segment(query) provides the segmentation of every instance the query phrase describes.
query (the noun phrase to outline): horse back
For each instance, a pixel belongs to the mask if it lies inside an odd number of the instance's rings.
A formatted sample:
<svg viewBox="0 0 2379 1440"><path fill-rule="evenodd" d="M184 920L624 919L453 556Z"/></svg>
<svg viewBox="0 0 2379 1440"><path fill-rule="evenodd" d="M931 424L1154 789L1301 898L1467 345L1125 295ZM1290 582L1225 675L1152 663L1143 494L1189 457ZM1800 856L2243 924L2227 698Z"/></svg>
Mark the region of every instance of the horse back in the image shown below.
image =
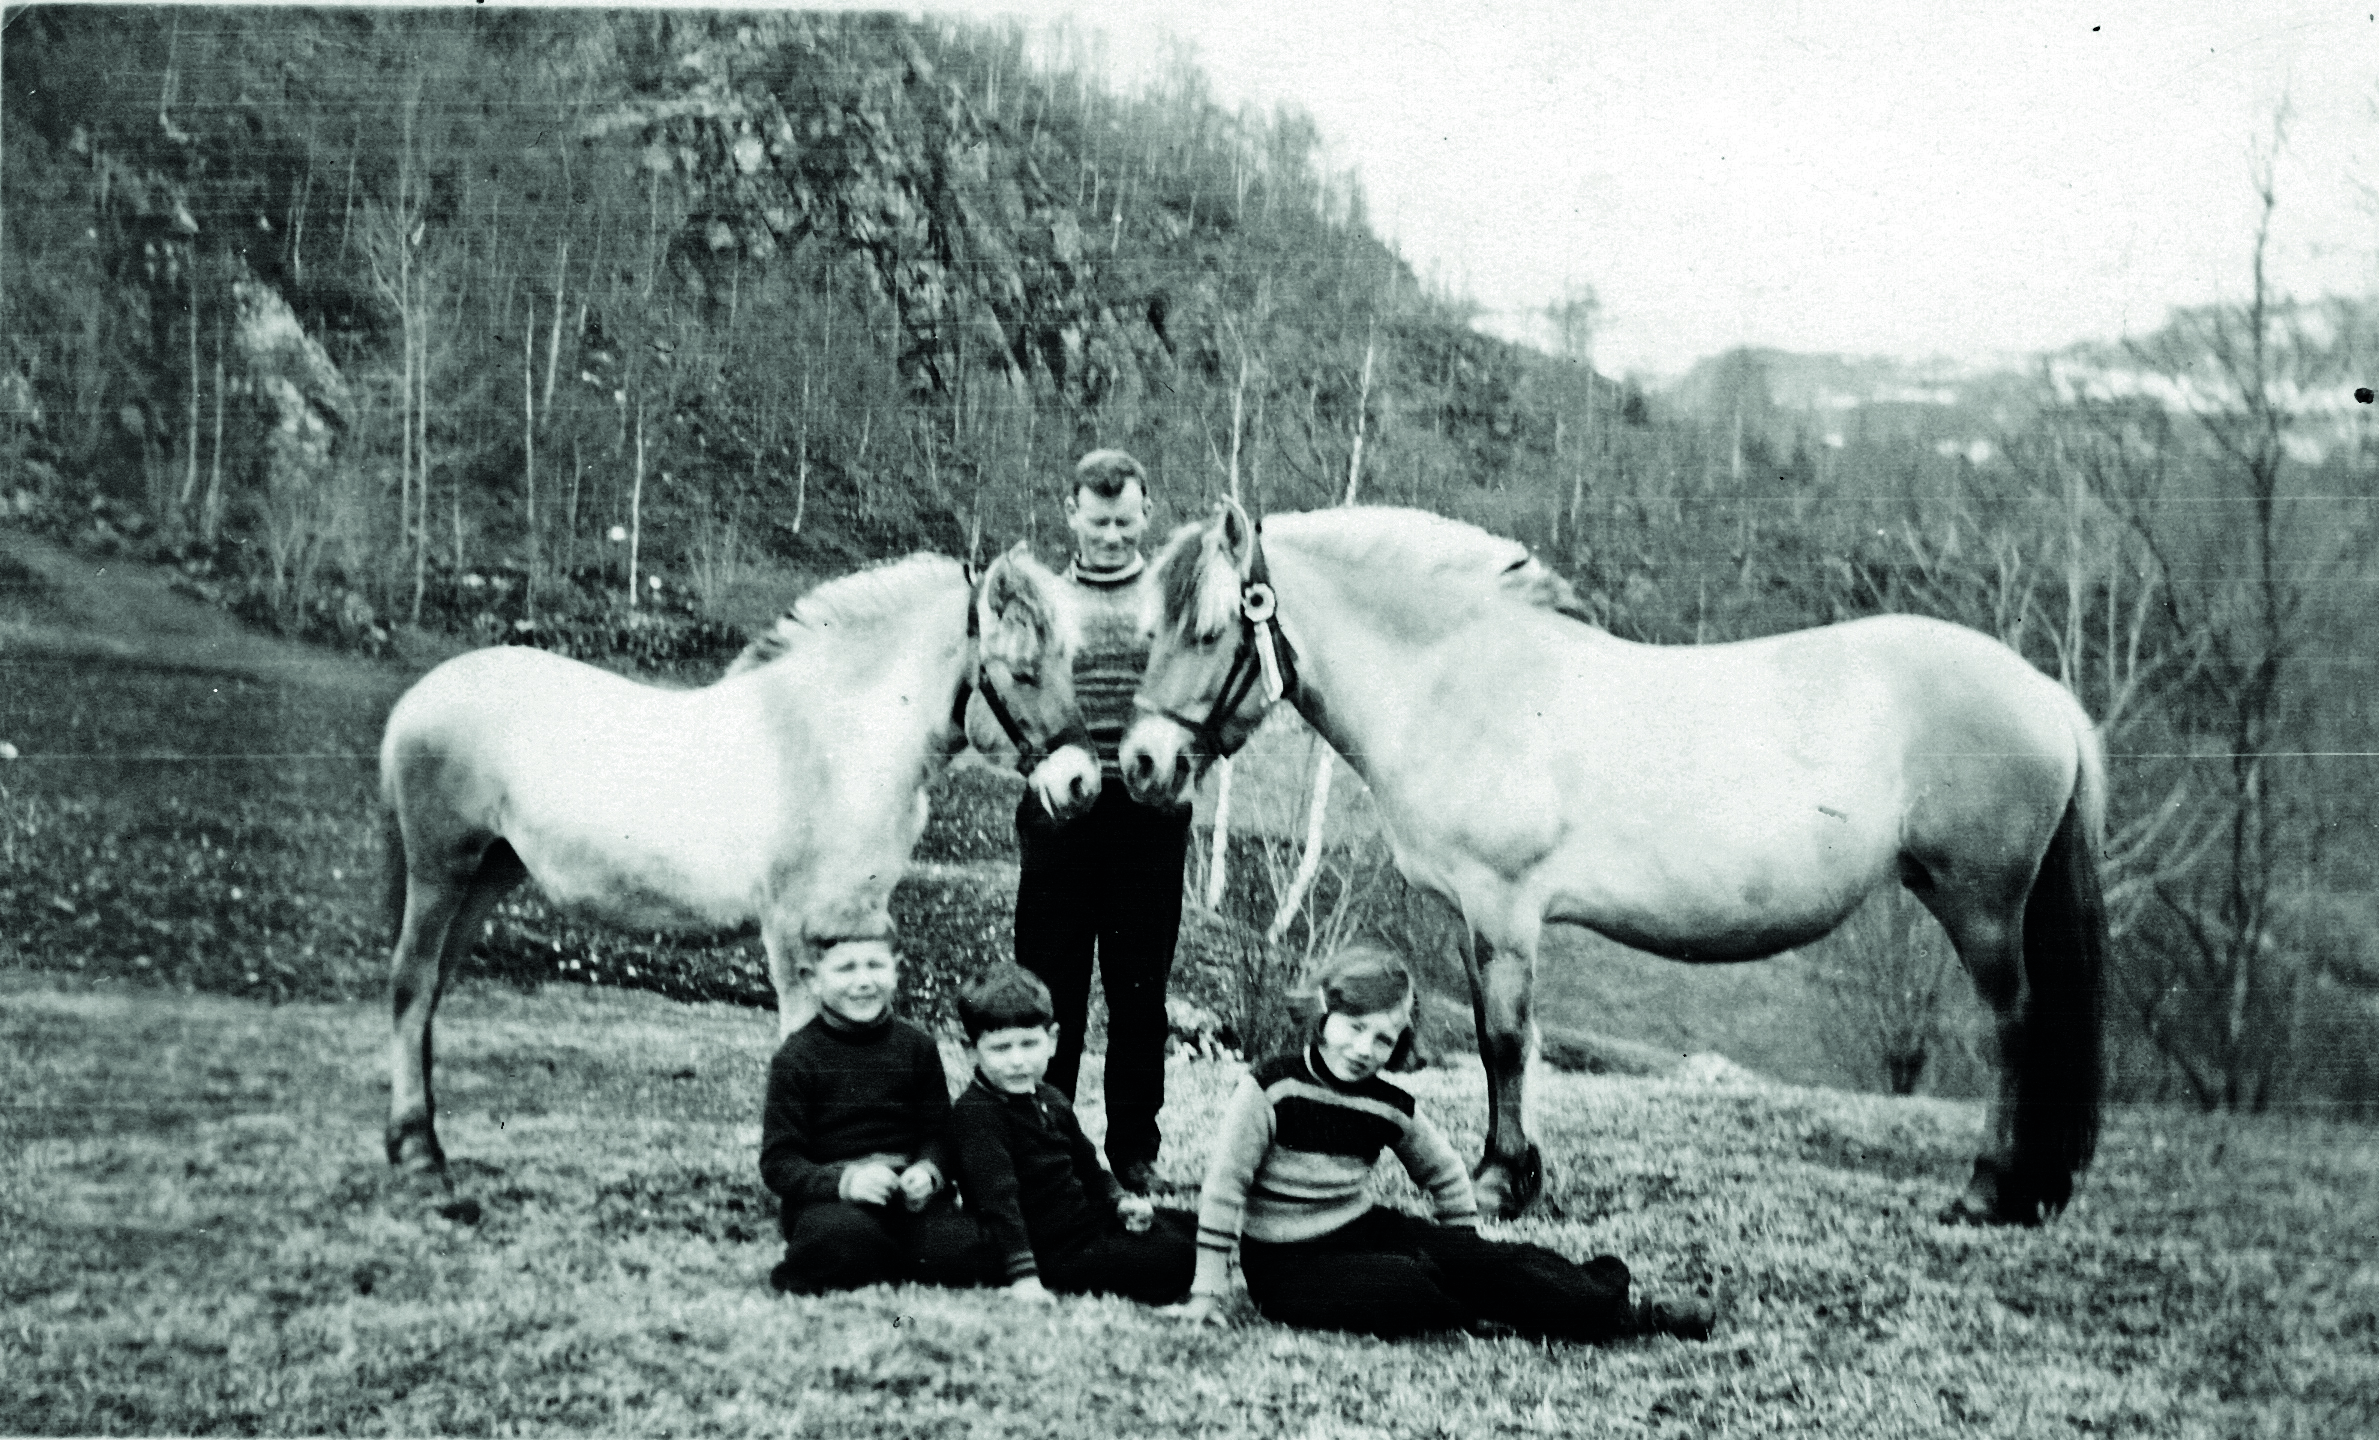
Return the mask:
<svg viewBox="0 0 2379 1440"><path fill-rule="evenodd" d="M640 831L673 814L702 817L711 826L729 825L758 796L779 788L782 757L792 748L780 732L793 717L765 714L750 686L731 682L698 690L677 690L641 683L568 658L520 646L467 652L434 668L401 697L390 716L381 752L383 788L404 816L443 811L478 828L508 834L523 814L549 825L609 831L634 818Z"/></svg>

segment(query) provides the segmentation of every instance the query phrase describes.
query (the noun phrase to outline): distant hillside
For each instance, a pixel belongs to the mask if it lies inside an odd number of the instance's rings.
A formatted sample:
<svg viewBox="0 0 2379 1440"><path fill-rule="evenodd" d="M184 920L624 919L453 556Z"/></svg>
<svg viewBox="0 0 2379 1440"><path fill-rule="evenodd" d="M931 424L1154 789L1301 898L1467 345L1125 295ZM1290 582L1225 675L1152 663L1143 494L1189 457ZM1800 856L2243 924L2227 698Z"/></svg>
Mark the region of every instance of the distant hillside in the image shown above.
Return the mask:
<svg viewBox="0 0 2379 1440"><path fill-rule="evenodd" d="M2228 312L2209 307L2176 312L2164 327L2140 339L2081 342L2049 354L1919 360L1748 347L1703 359L1657 394L1676 411L1731 426L1739 414L1748 430L1774 440L1799 439L1837 449L1864 442L1912 442L1980 464L1998 454L2007 437L2027 429L2047 404L2141 399L2181 416L2240 403L2239 380L2226 372L2219 327ZM2341 446L2361 445L2372 411L2353 396L2375 371L2357 365L2379 328L2372 301L2333 299L2278 306L2268 320L2270 344L2278 355L2276 389L2283 407L2294 419L2289 440L2293 459L2311 464Z"/></svg>

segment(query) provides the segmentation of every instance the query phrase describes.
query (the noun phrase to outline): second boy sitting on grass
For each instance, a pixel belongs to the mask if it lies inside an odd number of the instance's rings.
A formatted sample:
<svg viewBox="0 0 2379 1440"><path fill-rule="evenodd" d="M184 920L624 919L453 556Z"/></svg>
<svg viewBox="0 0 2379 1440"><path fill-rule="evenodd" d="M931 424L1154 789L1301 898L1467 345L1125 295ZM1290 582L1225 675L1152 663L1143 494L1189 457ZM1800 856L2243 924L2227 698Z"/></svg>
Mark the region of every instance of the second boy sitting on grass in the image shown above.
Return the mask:
<svg viewBox="0 0 2379 1440"><path fill-rule="evenodd" d="M860 940L835 947L803 972L820 1005L817 1017L785 1039L769 1067L760 1164L765 1184L780 1197L787 1251L771 1278L776 1288L804 1294L907 1281L960 1285L978 1284L982 1263L976 1226L956 1210L945 1184L944 1141L951 1106L938 1047L930 1035L890 1013L899 970L888 945Z"/></svg>
<svg viewBox="0 0 2379 1440"><path fill-rule="evenodd" d="M1045 1299L1051 1291L1118 1294L1153 1305L1176 1301L1189 1291L1196 1261L1194 1221L1185 1212L1156 1209L1146 1197L1129 1193L1104 1169L1065 1097L1043 1080L1056 1048L1052 1001L1047 985L1029 972L1012 965L999 967L961 993L957 1006L976 1067L976 1078L953 1106L951 1145L968 1208L998 1256L1012 1293Z"/></svg>

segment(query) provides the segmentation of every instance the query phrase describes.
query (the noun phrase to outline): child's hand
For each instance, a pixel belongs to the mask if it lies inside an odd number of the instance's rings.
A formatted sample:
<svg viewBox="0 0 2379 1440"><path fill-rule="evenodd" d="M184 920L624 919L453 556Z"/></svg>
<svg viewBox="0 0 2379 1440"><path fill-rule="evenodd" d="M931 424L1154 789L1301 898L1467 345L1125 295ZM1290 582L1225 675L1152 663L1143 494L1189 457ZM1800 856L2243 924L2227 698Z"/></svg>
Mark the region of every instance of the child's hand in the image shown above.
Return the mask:
<svg viewBox="0 0 2379 1440"><path fill-rule="evenodd" d="M1053 1303L1056 1297L1046 1289L1037 1276L1027 1276L1011 1283L1007 1288L1011 1297L1035 1303Z"/></svg>
<svg viewBox="0 0 2379 1440"><path fill-rule="evenodd" d="M1126 1231L1135 1234L1148 1232L1152 1224L1154 1211L1153 1202L1146 1196L1128 1194L1117 1201L1116 1212Z"/></svg>
<svg viewBox="0 0 2379 1440"><path fill-rule="evenodd" d="M844 1200L864 1205L884 1205L900 1185L900 1177L886 1164L879 1161L853 1165L844 1171L838 1189Z"/></svg>
<svg viewBox="0 0 2379 1440"><path fill-rule="evenodd" d="M1220 1326L1228 1323L1217 1297L1204 1294L1194 1294L1185 1301L1178 1304L1161 1308L1159 1313L1196 1326Z"/></svg>
<svg viewBox="0 0 2379 1440"><path fill-rule="evenodd" d="M898 1183L908 1210L914 1212L922 1210L938 1189L940 1177L937 1169L928 1162L920 1161L911 1165L898 1175Z"/></svg>

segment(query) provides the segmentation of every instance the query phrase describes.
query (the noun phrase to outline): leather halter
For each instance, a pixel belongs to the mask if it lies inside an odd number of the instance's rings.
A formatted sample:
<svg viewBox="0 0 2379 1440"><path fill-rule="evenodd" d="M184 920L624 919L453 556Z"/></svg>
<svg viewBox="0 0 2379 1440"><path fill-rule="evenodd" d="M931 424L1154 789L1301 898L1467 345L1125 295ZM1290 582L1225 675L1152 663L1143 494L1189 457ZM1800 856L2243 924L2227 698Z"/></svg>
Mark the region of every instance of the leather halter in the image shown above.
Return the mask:
<svg viewBox="0 0 2379 1440"><path fill-rule="evenodd" d="M980 579L971 564L962 568L968 587L966 636L975 653L974 663L958 685L949 719L963 741L966 730L966 712L970 694L979 693L1004 734L1018 753L1016 771L1027 775L1056 749L1075 743L1088 751L1090 743L1086 728L1079 725L1054 738L1054 743L1045 750L1032 742L1000 692L984 669L980 645L981 629L975 591Z"/></svg>
<svg viewBox="0 0 2379 1440"><path fill-rule="evenodd" d="M1215 698L1203 719L1155 704L1136 693L1133 704L1140 710L1172 721L1193 733L1198 752L1217 759L1227 753L1222 743L1223 726L1262 681L1269 692L1268 705L1292 696L1297 689L1296 652L1277 623L1277 597L1270 583L1259 523L1255 528L1249 570L1241 585L1240 639Z"/></svg>

